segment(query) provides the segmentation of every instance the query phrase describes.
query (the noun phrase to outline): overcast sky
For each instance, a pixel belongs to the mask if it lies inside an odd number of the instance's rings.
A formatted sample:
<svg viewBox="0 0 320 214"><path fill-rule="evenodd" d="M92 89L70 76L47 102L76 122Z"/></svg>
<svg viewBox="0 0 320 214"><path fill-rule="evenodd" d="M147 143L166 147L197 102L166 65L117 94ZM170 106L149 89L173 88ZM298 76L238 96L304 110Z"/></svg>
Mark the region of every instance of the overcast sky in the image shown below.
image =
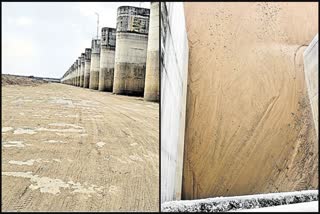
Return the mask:
<svg viewBox="0 0 320 214"><path fill-rule="evenodd" d="M116 19L117 7L125 5L150 8L150 2L119 2L115 3L85 2L74 3L42 2L7 2L2 4L2 66L1 70L3 74L30 75L45 77L61 78L66 71L85 49L91 47L91 39L96 36L97 28L97 17L94 12L100 13L100 27L116 27Z"/></svg>

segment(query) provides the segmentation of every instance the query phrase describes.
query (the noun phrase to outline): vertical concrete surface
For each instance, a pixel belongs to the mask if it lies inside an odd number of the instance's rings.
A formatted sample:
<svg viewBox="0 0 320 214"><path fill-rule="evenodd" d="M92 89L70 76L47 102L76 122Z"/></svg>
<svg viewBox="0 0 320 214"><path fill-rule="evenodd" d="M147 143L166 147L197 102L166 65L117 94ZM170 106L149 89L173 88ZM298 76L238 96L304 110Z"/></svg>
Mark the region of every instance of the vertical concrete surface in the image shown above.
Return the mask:
<svg viewBox="0 0 320 214"><path fill-rule="evenodd" d="M72 73L73 81L73 85L76 86L77 84L77 77L78 65L79 61L78 63L79 60L77 59L73 66L73 72L72 70L73 75Z"/></svg>
<svg viewBox="0 0 320 214"><path fill-rule="evenodd" d="M79 59L77 59L75 64L74 67L73 72L74 86L77 86L78 81L77 77L78 73Z"/></svg>
<svg viewBox="0 0 320 214"><path fill-rule="evenodd" d="M91 50L92 48L91 56L90 75L89 88L97 90L98 89L99 81L100 60L100 39L93 39L92 41L92 45Z"/></svg>
<svg viewBox="0 0 320 214"><path fill-rule="evenodd" d="M86 48L85 51L85 58L84 75L84 83L83 87L85 88L89 88L90 75L91 59L91 48Z"/></svg>
<svg viewBox="0 0 320 214"><path fill-rule="evenodd" d="M182 2L170 2L165 3L161 3L161 202L181 199L182 177L183 155L185 122L187 82L188 74L188 47L183 6Z"/></svg>
<svg viewBox="0 0 320 214"><path fill-rule="evenodd" d="M75 65L72 65L70 69L69 77L69 81L70 85L73 85L73 66Z"/></svg>
<svg viewBox="0 0 320 214"><path fill-rule="evenodd" d="M149 31L148 38L147 58L146 67L145 86L144 93L144 99L148 101L159 101L159 65L159 2L151 2L150 17Z"/></svg>
<svg viewBox="0 0 320 214"><path fill-rule="evenodd" d="M74 86L77 86L78 80L77 78L78 74L79 59L77 59L75 64L74 67L73 72Z"/></svg>
<svg viewBox="0 0 320 214"><path fill-rule="evenodd" d="M143 96L144 92L144 87L146 63L149 21L149 9L127 6L122 6L118 8L117 15L116 49L115 58L115 64L114 77L113 92L117 94L122 94Z"/></svg>
<svg viewBox="0 0 320 214"><path fill-rule="evenodd" d="M115 53L116 37L116 29L112 28L104 27L103 29L102 27L101 37L101 41L100 62L99 83L99 90L104 91L111 91L111 93L113 88L114 68Z"/></svg>
<svg viewBox="0 0 320 214"><path fill-rule="evenodd" d="M318 124L318 111L319 107L318 102L319 80L318 59L319 61L318 54L318 33L311 42L308 47L305 51L303 55L304 59L304 65L305 77L307 85L308 94L310 102L315 127L317 135L319 135Z"/></svg>
<svg viewBox="0 0 320 214"><path fill-rule="evenodd" d="M76 86L80 87L78 86L80 86L80 81L81 67L81 54L79 58L78 56L78 64L77 71Z"/></svg>
<svg viewBox="0 0 320 214"><path fill-rule="evenodd" d="M84 83L84 77L85 61L85 53L83 53L81 54L80 65L81 63L80 70L80 81L79 86L82 87L83 87Z"/></svg>

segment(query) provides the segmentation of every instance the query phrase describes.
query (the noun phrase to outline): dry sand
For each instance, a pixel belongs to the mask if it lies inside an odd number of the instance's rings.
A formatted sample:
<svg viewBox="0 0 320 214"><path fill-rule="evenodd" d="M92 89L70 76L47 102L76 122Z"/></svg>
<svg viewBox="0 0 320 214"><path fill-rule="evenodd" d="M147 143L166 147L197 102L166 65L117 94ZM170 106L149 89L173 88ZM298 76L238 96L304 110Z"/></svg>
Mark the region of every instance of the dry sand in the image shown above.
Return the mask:
<svg viewBox="0 0 320 214"><path fill-rule="evenodd" d="M7 74L3 74L1 75L2 79L2 86L11 85L29 86L36 86L40 84L47 83L49 82L43 80L37 79L33 78L35 77L30 77L24 76L26 77L13 75Z"/></svg>
<svg viewBox="0 0 320 214"><path fill-rule="evenodd" d="M145 102L140 98L121 96L61 84L41 84L35 87L13 85L2 87L2 211L159 211L159 206L159 107L157 103Z"/></svg>
<svg viewBox="0 0 320 214"><path fill-rule="evenodd" d="M212 197L313 189L318 188L318 148L304 77L302 55L303 51L318 31L318 3L198 3L185 3L185 12L190 51L189 56L189 74L188 85L183 187L183 199L191 199Z"/></svg>

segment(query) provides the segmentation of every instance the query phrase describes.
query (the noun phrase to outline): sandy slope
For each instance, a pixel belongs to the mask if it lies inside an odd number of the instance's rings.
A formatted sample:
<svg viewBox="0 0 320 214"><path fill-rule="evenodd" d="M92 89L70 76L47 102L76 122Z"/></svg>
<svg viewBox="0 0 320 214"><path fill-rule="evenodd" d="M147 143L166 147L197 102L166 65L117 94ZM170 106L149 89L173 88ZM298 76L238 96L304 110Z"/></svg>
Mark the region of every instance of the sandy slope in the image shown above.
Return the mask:
<svg viewBox="0 0 320 214"><path fill-rule="evenodd" d="M12 75L6 74L2 74L1 76L2 86L11 85L15 85L32 86L36 86L40 84L46 83L48 82L43 80L32 78L34 77L27 77Z"/></svg>
<svg viewBox="0 0 320 214"><path fill-rule="evenodd" d="M10 86L2 87L2 204L2 210L7 211L13 210L18 211L115 211L141 210L157 211L159 207L159 139L159 114L158 104L144 101L140 98L120 96L59 84L51 83L40 85L36 87L16 86Z"/></svg>
<svg viewBox="0 0 320 214"><path fill-rule="evenodd" d="M185 3L186 22L190 49L185 150L184 163L183 198L190 199L210 197L299 190L317 188L318 170L318 148L305 85L302 56L303 51L318 31L318 8L316 3L195 3Z"/></svg>

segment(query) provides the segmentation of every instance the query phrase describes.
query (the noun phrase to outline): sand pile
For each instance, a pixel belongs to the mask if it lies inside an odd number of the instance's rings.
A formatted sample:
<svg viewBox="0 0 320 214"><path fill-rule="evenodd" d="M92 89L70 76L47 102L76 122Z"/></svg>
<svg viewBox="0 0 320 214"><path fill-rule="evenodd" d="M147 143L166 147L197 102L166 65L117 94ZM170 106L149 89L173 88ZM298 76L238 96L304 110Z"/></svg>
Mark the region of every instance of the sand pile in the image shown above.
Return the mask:
<svg viewBox="0 0 320 214"><path fill-rule="evenodd" d="M2 86L11 85L31 86L36 86L40 84L48 83L47 81L39 79L36 78L31 76L32 77L15 76L17 75L2 74Z"/></svg>
<svg viewBox="0 0 320 214"><path fill-rule="evenodd" d="M302 53L318 31L318 3L277 3L273 2L203 3L185 3L186 25L189 43L189 66L184 165L183 199L191 199L212 197L313 189L318 188L318 147L304 77Z"/></svg>

